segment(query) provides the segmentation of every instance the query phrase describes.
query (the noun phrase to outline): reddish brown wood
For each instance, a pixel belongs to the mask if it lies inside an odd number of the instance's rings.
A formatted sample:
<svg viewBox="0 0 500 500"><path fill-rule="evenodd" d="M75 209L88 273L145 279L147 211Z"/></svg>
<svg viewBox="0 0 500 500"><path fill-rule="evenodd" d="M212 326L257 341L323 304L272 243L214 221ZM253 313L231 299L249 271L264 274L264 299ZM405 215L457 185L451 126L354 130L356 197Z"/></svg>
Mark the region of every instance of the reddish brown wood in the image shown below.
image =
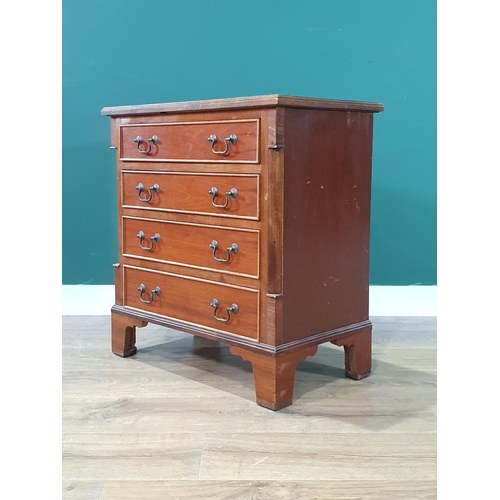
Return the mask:
<svg viewBox="0 0 500 500"><path fill-rule="evenodd" d="M180 320L190 324L199 325L215 330L257 340L259 332L259 321L258 314L259 294L258 290L251 289L176 275L157 272L144 268L140 269L124 266L125 295L124 300L125 306ZM217 318L228 319L227 309L236 304L239 309L238 314L229 314L229 321L223 322L214 318L214 308L210 305L213 299L217 299L219 303ZM160 287L160 294L150 294L156 287ZM146 287L142 296L138 288L142 284ZM144 300L152 302L148 304L141 301L140 296Z"/></svg>
<svg viewBox="0 0 500 500"><path fill-rule="evenodd" d="M168 221L149 220L123 217L123 254L149 260L175 263L196 268L211 269L227 273L242 274L258 278L259 272L259 232L255 230L245 230L233 228L222 228L210 225L192 224L184 224ZM217 241L218 249L215 253L215 258L228 262L220 262L214 259L214 252L210 245L213 241ZM237 253L227 251L234 243L238 248ZM142 240L136 236L141 232L145 235ZM159 234L159 241L149 239Z"/></svg>
<svg viewBox="0 0 500 500"><path fill-rule="evenodd" d="M285 109L284 176L285 180L283 217L284 231L283 253L284 337L285 343L368 319L371 163L372 143L372 115L366 113L300 109Z"/></svg>
<svg viewBox="0 0 500 500"><path fill-rule="evenodd" d="M138 208L146 210L159 210L198 214L208 214L218 216L258 218L258 175L215 175L168 173L157 172L153 173L124 171L123 176L122 206ZM229 192L233 188L237 190L236 198L230 198L226 208L217 208L212 205L212 196L208 193L213 186L219 191L213 202L217 205L224 205L226 201L225 193ZM139 193L136 188L141 183L144 187L141 198L149 199L149 188L158 183L159 188L158 192L153 192L151 200L147 202L139 200Z"/></svg>
<svg viewBox="0 0 500 500"><path fill-rule="evenodd" d="M244 229L261 230L262 224L259 220L240 217L232 217L225 212L218 214L204 214L202 215L194 213L176 212L166 212L160 209L156 210L146 209L139 207L121 207L121 215L147 219L153 219L163 221L169 221L183 223L200 224L204 223L209 226L213 226Z"/></svg>
<svg viewBox="0 0 500 500"><path fill-rule="evenodd" d="M344 347L345 355L345 369L346 377L356 380L362 379L368 376L371 372L372 338L372 328L371 325L355 333L345 335L331 341L333 344Z"/></svg>
<svg viewBox="0 0 500 500"><path fill-rule="evenodd" d="M268 293L277 294L283 294L283 246L284 180L284 108L279 108L268 111L268 134L266 139L268 168L267 173L267 215L266 219L268 240L267 251L267 281Z"/></svg>
<svg viewBox="0 0 500 500"><path fill-rule="evenodd" d="M119 123L123 126L127 125L168 123L205 122L211 122L220 121L225 122L237 120L250 120L254 119L261 120L262 114L262 109L246 109L242 110L236 109L220 109L218 110L193 110L188 113L184 112L179 112L155 114L136 114L118 117ZM262 126L260 130L262 133Z"/></svg>
<svg viewBox="0 0 500 500"><path fill-rule="evenodd" d="M111 141L110 148L113 149L117 149L117 146L119 138L118 136L119 134L119 118L111 118L110 123L111 121Z"/></svg>
<svg viewBox="0 0 500 500"><path fill-rule="evenodd" d="M148 324L147 322L112 312L111 314L112 342L112 352L117 355L123 357L127 357L136 353L136 327L144 327Z"/></svg>
<svg viewBox="0 0 500 500"><path fill-rule="evenodd" d="M254 377L256 394L256 402L260 405L273 410L278 410L283 408L292 404L295 374L298 363L315 354L317 350L317 346L310 347L275 356L269 356L258 354L236 346L230 346L230 353L240 356L245 361L249 361L252 365Z"/></svg>
<svg viewBox="0 0 500 500"><path fill-rule="evenodd" d="M283 294L267 294L266 296L266 301L265 305L266 317L267 343L273 346L277 346L283 344Z"/></svg>
<svg viewBox="0 0 500 500"><path fill-rule="evenodd" d="M201 110L242 109L274 107L301 107L317 109L360 110L373 113L383 111L383 105L378 103L324 99L273 94L269 95L232 98L182 102L110 107L103 108L100 114L108 116L132 116L138 114L188 112L197 112Z"/></svg>
<svg viewBox="0 0 500 500"><path fill-rule="evenodd" d="M330 341L345 347L347 376L358 380L371 373L371 324L368 317L368 291L371 163L373 114L384 109L380 104L329 100L274 95L248 98L112 108L104 108L103 113L113 117L118 170L119 264L115 271L116 301L112 316L121 315L113 327L113 352L134 353L135 325L150 322L230 344L232 352L249 360L253 365L258 403L274 410L291 404L296 363L315 352L318 344ZM213 155L207 138L212 132L222 137L236 132L239 141L223 156ZM226 256L225 248L236 242L240 251L226 263L215 262L209 245L214 238L219 244L218 257ZM160 140L149 155L141 155L132 139L157 134ZM224 193L235 187L239 195L224 208L213 207L209 189L217 187L216 204L225 203ZM159 232L161 241L150 251L139 248L138 231L145 232L144 245L149 245L149 237ZM143 183L142 199L150 194L148 188L156 184L160 186L149 202L139 201L136 186ZM217 317L228 322L218 321L210 304L214 298L219 301ZM226 313L234 302L239 306L238 315ZM159 285L161 294L150 294ZM144 293L137 289L143 283Z"/></svg>
<svg viewBox="0 0 500 500"><path fill-rule="evenodd" d="M195 174L206 174L208 170L212 173L228 173L227 165L222 163L216 164L211 164L208 169L206 163L175 163L159 162L154 164L154 169L151 168L152 164L147 162L131 161L129 162L120 162L124 171L127 170L138 172L142 171L147 172L155 171L164 172ZM236 164L232 164L230 170L231 174L260 174L262 169L261 164L249 164L240 163Z"/></svg>
<svg viewBox="0 0 500 500"><path fill-rule="evenodd" d="M123 305L123 284L121 279L122 275L122 271L120 268L120 264L114 264L114 270L115 292L115 304L118 305Z"/></svg>
<svg viewBox="0 0 500 500"><path fill-rule="evenodd" d="M166 124L128 125L121 126L121 146L120 156L121 160L151 161L230 162L243 162L258 163L259 159L257 146L259 121L253 119L249 121L240 121L234 120L225 122L195 123L171 122ZM226 150L226 144L224 140L234 134L237 138L235 145L230 142L225 155L213 153L211 143L207 140L213 133L218 138L213 146L213 151L222 152ZM147 140L154 136L158 138L157 144L151 146L150 154L140 153L139 149L147 152L149 148ZM138 146L134 139L139 136L142 138L143 143Z"/></svg>

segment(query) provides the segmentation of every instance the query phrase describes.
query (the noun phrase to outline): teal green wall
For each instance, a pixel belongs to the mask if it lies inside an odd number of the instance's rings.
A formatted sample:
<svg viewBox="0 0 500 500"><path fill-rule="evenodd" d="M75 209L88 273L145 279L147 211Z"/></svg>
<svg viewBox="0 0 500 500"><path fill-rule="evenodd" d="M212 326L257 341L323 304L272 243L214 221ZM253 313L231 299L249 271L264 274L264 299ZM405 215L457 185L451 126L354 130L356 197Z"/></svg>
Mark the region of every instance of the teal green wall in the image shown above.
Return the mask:
<svg viewBox="0 0 500 500"><path fill-rule="evenodd" d="M198 0L169 1L95 0L63 0L63 284L108 284L113 282L112 263L117 261L117 237L114 151L109 149L109 118L100 116L101 107L108 106L245 96L275 93L313 97L383 102L386 111L375 116L373 166L371 284L378 285L436 284L436 0L334 0L284 1L261 0L225 2Z"/></svg>

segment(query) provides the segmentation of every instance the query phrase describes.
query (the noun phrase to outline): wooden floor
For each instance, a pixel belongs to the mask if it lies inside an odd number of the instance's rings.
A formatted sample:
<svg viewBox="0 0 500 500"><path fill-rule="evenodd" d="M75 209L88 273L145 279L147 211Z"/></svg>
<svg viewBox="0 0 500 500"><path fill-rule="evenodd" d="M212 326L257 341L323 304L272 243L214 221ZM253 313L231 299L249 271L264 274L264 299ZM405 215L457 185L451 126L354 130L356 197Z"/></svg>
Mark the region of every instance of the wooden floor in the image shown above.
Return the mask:
<svg viewBox="0 0 500 500"><path fill-rule="evenodd" d="M373 368L371 376L361 382L344 378L342 349L327 343L319 346L316 356L298 364L293 405L276 413L255 405L251 365L230 354L226 346L151 325L138 330L137 355L121 359L110 352L109 316L65 316L63 320L63 499L136 500L168 499L189 500L243 500L432 499L436 499L436 318L373 317Z"/></svg>

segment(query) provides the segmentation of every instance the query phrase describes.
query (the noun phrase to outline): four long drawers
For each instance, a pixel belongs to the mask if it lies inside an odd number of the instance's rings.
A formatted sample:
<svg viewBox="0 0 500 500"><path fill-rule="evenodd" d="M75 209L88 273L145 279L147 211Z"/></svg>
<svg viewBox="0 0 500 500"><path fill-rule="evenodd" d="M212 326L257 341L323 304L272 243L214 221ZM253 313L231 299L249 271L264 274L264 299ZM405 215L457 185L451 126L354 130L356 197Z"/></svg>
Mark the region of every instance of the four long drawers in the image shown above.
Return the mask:
<svg viewBox="0 0 500 500"><path fill-rule="evenodd" d="M259 173L242 173L241 163L260 163L259 119L250 118L237 120L213 120L189 122L123 124L120 128L121 199L122 213L121 248L125 263L122 268L124 306L199 327L259 341L260 252L259 195ZM201 164L192 171L176 171L173 162ZM222 174L210 166L222 163L226 164ZM233 284L224 283L222 277L226 274L233 275ZM206 279L207 271L213 274L213 279ZM228 223L219 224L222 216ZM231 219L239 222L231 226ZM233 169L231 163L241 166ZM186 267L191 271L185 275ZM200 165L206 165L201 172Z"/></svg>

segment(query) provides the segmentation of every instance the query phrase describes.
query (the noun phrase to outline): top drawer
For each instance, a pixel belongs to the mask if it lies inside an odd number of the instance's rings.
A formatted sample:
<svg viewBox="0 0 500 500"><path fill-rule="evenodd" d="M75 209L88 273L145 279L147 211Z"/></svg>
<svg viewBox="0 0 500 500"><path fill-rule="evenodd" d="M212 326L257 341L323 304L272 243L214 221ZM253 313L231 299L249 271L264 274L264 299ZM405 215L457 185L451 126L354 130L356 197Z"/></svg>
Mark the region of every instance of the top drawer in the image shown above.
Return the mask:
<svg viewBox="0 0 500 500"><path fill-rule="evenodd" d="M161 123L149 124L121 124L120 129L120 160L125 161L199 162L210 163L259 163L259 149L258 145L259 131L259 119L246 119L242 120Z"/></svg>

